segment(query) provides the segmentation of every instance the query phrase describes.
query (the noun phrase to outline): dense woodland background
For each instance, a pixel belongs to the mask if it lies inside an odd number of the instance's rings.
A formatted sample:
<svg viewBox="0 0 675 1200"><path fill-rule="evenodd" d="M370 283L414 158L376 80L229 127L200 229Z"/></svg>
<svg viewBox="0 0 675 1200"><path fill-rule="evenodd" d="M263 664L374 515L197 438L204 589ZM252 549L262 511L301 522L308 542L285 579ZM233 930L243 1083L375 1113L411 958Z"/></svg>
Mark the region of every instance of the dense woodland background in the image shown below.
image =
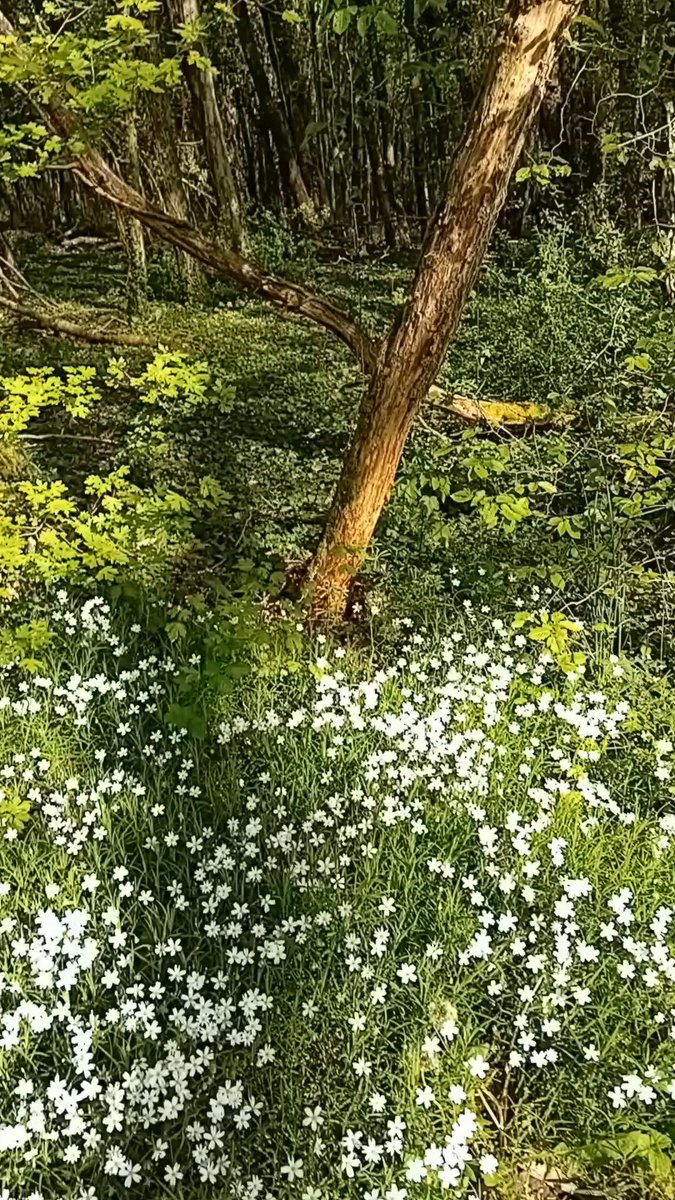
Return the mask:
<svg viewBox="0 0 675 1200"><path fill-rule="evenodd" d="M474 103L501 12L501 5L462 4L346 5L221 4L201 12L195 0L178 0L153 10L143 42L143 56L156 62L186 50L182 77L169 92L134 92L125 115L114 117L115 98L97 97L95 110L104 122L105 140L128 179L141 185L147 196L176 215L212 224L234 245L245 244L255 223L273 218L316 237L324 253L416 246L436 202L447 162ZM659 239L658 257L671 257L675 207L672 8L665 2L590 4L574 28L573 43L556 66L523 160L520 186L513 190L501 223L514 236L524 236L542 217L575 215L587 223L609 221L634 231L650 224ZM38 233L44 237L116 235L114 214L67 170L52 170L23 179L20 165L2 182L2 229ZM133 311L148 288L142 230L128 222L122 232L130 262L128 303ZM99 36L107 8L93 5L73 27L82 39ZM176 284L189 297L201 286L193 263L179 260ZM27 113L6 88L2 109L6 121L20 123ZM43 14L44 29L59 29L59 15Z"/></svg>
<svg viewBox="0 0 675 1200"><path fill-rule="evenodd" d="M564 1200L675 1200L675 0L202 0L0 0L0 1200L224 1200Z"/></svg>
<svg viewBox="0 0 675 1200"><path fill-rule="evenodd" d="M139 181L148 197L180 214L221 225L228 235L245 236L246 225L262 214L286 215L295 227L317 232L328 248L344 246L360 252L379 246L416 246L438 198L445 169L473 106L502 16L502 5L465 2L343 5L217 4L199 9L196 0L177 0L172 5L154 6L144 35L129 33L127 51L156 64L182 53L182 76L168 92L143 94L143 82L126 70L134 107L116 120L113 81L103 79L89 104L105 123L105 141L128 179ZM635 230L649 223L668 231L673 222L673 12L668 1L587 4L553 76L522 161L524 186L514 190L502 223L514 236L526 233L542 214L572 215L582 207L588 220L608 219ZM3 228L53 235L112 233L111 214L66 169L2 182ZM64 27L79 39L99 39L110 7L93 5ZM20 123L27 111L5 87L3 118ZM59 30L59 7L46 5L42 18L44 30ZM118 31L116 41L124 51L124 35Z"/></svg>

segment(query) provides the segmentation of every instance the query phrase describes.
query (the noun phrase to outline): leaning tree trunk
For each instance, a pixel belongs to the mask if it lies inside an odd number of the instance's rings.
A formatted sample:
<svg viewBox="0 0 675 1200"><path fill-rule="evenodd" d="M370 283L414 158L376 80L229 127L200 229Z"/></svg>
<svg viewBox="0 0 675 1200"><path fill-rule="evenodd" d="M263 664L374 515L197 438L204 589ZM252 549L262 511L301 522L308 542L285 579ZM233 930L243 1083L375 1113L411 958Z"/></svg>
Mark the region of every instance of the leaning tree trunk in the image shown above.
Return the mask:
<svg viewBox="0 0 675 1200"><path fill-rule="evenodd" d="M580 7L580 0L514 0L505 22L502 37L446 185L445 193L427 231L411 293L380 352L359 417L355 437L347 453L323 538L309 567L306 584L315 616L341 617L354 572L359 568L393 486L397 470L413 421L440 367L450 341L456 331L507 192L509 180L540 102L562 36Z"/></svg>

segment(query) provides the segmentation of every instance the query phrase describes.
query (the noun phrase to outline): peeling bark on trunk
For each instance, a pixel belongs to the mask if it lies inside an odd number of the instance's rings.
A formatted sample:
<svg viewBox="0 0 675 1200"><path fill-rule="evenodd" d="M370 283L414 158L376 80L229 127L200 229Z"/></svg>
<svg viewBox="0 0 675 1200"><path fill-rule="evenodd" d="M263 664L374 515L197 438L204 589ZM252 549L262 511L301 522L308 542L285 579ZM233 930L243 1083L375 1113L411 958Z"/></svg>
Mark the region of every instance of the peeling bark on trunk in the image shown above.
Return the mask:
<svg viewBox="0 0 675 1200"><path fill-rule="evenodd" d="M427 231L411 292L382 350L359 416L355 437L346 457L324 535L308 570L307 583L314 615L337 619L343 614L351 578L360 565L393 486L397 469L414 419L440 367L480 267L526 135L539 108L560 40L581 5L577 0L515 0L508 13L499 46L486 78L481 96L450 171L444 195Z"/></svg>
<svg viewBox="0 0 675 1200"><path fill-rule="evenodd" d="M331 330L349 346L370 377L370 386L361 408L355 437L346 457L325 532L306 575L315 614L325 617L342 616L351 577L360 565L390 492L410 429L456 331L507 192L509 180L540 103L561 38L581 6L582 0L512 0L499 46L447 182L443 199L429 225L410 294L383 346L375 343L357 322L327 300L290 281L266 274L241 254L211 242L194 227L157 208L116 173L93 146L85 146L74 167L75 173L92 189L161 238L260 296ZM53 96L39 105L43 117L58 134L68 137L77 129L77 116ZM14 33L11 24L0 10L0 32ZM234 0L235 13L245 7L245 0Z"/></svg>

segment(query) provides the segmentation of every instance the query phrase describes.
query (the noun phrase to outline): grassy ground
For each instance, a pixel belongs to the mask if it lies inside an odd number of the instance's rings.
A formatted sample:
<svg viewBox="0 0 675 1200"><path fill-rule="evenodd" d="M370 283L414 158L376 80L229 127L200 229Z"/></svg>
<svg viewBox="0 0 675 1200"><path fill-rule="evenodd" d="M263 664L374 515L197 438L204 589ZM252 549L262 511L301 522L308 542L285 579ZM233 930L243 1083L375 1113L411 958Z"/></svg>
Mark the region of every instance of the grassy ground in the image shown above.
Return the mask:
<svg viewBox="0 0 675 1200"><path fill-rule="evenodd" d="M158 367L150 352L128 352L114 383L108 353L5 326L0 355L5 397L30 368L93 365L100 397L83 418L51 406L3 446L5 521L21 479L65 482L72 513L41 508L18 568L5 524L0 563L9 597L0 638L0 821L0 1178L10 1200L137 1195L289 1200L410 1200L429 1196L536 1196L665 1197L672 1195L675 1138L673 708L669 679L673 500L670 317L657 290L600 288L594 280L629 252L609 231L582 252L558 229L528 245L498 245L441 382L451 391L541 404L574 420L533 429L469 429L430 403L414 436L365 573L366 620L346 638L323 642L257 602L275 567L312 550L364 386L346 353L323 334L218 287L202 310L174 303L166 270L153 265L154 297L142 325L180 357L150 395ZM302 272L382 330L403 294L408 265L287 263L274 243L269 266ZM120 263L47 250L29 261L30 280L83 319L123 301ZM109 508L83 489L86 477L126 468L137 492ZM78 552L64 592L47 550L55 530ZM72 530L86 519L114 548L85 554ZM33 569L41 553L55 579Z"/></svg>

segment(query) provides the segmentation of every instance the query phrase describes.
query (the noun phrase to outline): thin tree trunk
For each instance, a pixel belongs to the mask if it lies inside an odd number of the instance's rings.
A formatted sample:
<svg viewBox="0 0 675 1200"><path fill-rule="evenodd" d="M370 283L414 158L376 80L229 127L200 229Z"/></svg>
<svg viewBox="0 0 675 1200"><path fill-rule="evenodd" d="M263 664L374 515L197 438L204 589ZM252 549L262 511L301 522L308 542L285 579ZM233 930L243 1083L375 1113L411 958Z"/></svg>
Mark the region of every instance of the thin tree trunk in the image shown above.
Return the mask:
<svg viewBox="0 0 675 1200"><path fill-rule="evenodd" d="M278 157L282 179L292 201L311 221L316 217L315 208L304 179L298 154L283 108L273 95L263 60L257 42L253 22L245 0L233 0L232 7L243 55L257 95L262 118L270 130Z"/></svg>
<svg viewBox="0 0 675 1200"><path fill-rule="evenodd" d="M662 202L665 213L665 227L660 229L660 253L665 266L664 285L665 296L670 305L675 305L675 104L670 99L664 102L667 124L665 135L666 163L662 172ZM657 213L657 228L659 223Z"/></svg>
<svg viewBox="0 0 675 1200"><path fill-rule="evenodd" d="M4 294L16 300L18 293L18 284L20 277L12 249L1 230L0 231L0 297Z"/></svg>
<svg viewBox="0 0 675 1200"><path fill-rule="evenodd" d="M365 139L373 186L383 224L386 245L392 248L396 246L397 236L396 216L391 204L385 178L385 172L379 146L378 130L370 120L368 113L364 111L362 119L363 133Z"/></svg>
<svg viewBox="0 0 675 1200"><path fill-rule="evenodd" d="M270 59L284 111L303 178L308 189L320 206L325 203L325 182L322 178L319 164L304 140L306 129L313 115L309 90L300 68L302 57L298 52L299 44L295 41L291 25L281 15L282 10L263 3L258 7Z"/></svg>
<svg viewBox="0 0 675 1200"><path fill-rule="evenodd" d="M403 206L399 204L396 189L396 158L393 134L390 117L390 104L386 77L378 45L375 43L371 52L371 63L373 78L375 102L379 118L382 152L383 182L388 205L394 225L394 243L400 239L404 245L409 246L410 240Z"/></svg>
<svg viewBox="0 0 675 1200"><path fill-rule="evenodd" d="M360 565L392 489L403 450L415 417L441 365L449 343L458 326L506 194L510 178L528 130L539 107L561 38L580 6L580 0L514 0L505 22L501 42L487 75L481 95L448 178L444 196L429 226L410 295L383 347L360 413L355 436L345 460L324 535L308 570L307 585L315 615L337 618L343 613L351 579Z"/></svg>
<svg viewBox="0 0 675 1200"><path fill-rule="evenodd" d="M246 242L246 230L231 160L233 151L228 145L221 111L216 90L214 74L210 68L205 70L196 65L186 65L186 73L196 116L202 135L210 179L216 201L220 226L227 241L236 249L244 249ZM192 25L199 20L200 13L198 0L170 0L174 23L178 25ZM195 47L203 56L208 57L204 41L199 41Z"/></svg>
<svg viewBox="0 0 675 1200"><path fill-rule="evenodd" d="M167 212L181 221L187 221L189 214L187 198L181 177L180 166L175 144L169 137L158 137L156 154L159 169L162 198ZM206 280L198 262L183 250L175 249L175 272L179 288L186 300L193 303L204 299ZM167 105L166 118L172 120L171 107Z"/></svg>
<svg viewBox="0 0 675 1200"><path fill-rule="evenodd" d="M154 156L157 190L168 213L183 221L189 220L189 204L184 184L178 146L178 129L171 95L164 90L155 94L149 92L145 103L152 146L152 150L148 157ZM181 297L193 303L203 298L205 283L203 272L198 262L180 250L174 248L175 275ZM149 17L155 37L152 54L156 62L159 58L163 13L160 9Z"/></svg>
<svg viewBox="0 0 675 1200"><path fill-rule="evenodd" d="M147 298L148 280L144 229L138 219L126 213L120 213L118 220L120 234L127 258L126 301L127 317L131 322L140 315ZM126 127L128 167L132 185L140 190L140 167L136 118L136 114L133 110L128 114Z"/></svg>

